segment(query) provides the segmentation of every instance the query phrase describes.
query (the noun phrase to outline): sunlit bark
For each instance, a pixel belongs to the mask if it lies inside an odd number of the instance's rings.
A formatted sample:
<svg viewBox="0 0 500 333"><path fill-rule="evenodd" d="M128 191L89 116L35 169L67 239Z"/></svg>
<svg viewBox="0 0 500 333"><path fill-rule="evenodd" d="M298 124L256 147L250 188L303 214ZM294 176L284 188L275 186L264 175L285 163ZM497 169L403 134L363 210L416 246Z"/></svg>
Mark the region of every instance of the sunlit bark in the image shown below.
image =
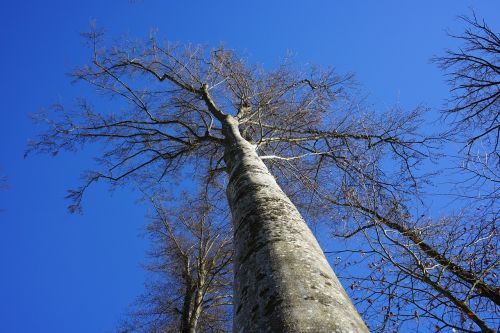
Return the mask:
<svg viewBox="0 0 500 333"><path fill-rule="evenodd" d="M327 261L318 243L293 204L283 192L265 165L255 152L255 147L240 136L236 120L229 116L225 129L227 141L225 158L229 176L227 194L233 218L235 252L234 263L235 270L234 291L234 332L369 332L365 326Z"/></svg>

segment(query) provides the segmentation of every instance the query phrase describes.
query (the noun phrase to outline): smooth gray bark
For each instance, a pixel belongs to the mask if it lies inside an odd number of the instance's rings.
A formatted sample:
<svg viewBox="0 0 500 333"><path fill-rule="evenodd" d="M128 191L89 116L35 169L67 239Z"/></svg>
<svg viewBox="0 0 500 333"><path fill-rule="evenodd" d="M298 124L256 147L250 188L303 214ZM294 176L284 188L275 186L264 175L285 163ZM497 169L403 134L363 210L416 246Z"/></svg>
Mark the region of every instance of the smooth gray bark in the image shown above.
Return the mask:
<svg viewBox="0 0 500 333"><path fill-rule="evenodd" d="M309 332L313 333L332 332L369 332L334 273L326 259L317 241L296 208L279 186L257 154L253 145L241 137L236 119L228 115L225 127L226 147L225 158L229 175L227 195L233 218L235 252L234 263L234 314L233 333L279 332Z"/></svg>

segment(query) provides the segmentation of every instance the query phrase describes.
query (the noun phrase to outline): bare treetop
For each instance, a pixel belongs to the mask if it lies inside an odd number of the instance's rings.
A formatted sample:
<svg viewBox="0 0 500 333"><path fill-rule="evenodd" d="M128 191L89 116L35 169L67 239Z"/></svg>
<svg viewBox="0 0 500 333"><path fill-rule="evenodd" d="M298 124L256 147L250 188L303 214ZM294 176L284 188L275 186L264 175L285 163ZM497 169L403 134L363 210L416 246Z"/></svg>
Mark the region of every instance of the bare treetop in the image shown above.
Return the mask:
<svg viewBox="0 0 500 333"><path fill-rule="evenodd" d="M100 141L108 148L99 159L104 167L101 171L85 173L85 185L69 194L75 203L69 208L74 211L79 209L83 192L92 183L100 179L107 179L118 183L125 178L135 177L144 183L146 175L156 175L154 181L174 178L186 162L203 169L200 175L211 182L224 169L223 146L228 131L224 132L227 117L236 117L241 134L257 147L259 154L283 182L300 180L307 183L314 182L319 167L330 166L339 169L340 174L364 174L366 178L372 178L382 151L388 151L401 163L403 178L416 184L411 168L426 154L427 141L415 133L423 108L408 114L395 109L383 114L370 112L361 101L351 94L352 77L313 67L306 71L296 70L288 60L274 70L248 65L246 61L237 57L234 52L223 47L210 49L200 46L161 43L152 36L147 42L126 40L113 44L106 43L103 34L95 30L84 35L91 48L91 63L76 70L72 74L76 81L84 81L96 88L99 93L109 97L107 105L96 108L84 99L80 99L75 110L56 105L53 115L39 114L36 118L48 125L47 131L31 144L29 150L55 154L61 150L76 149L85 144ZM389 187L397 184L384 184Z"/></svg>
<svg viewBox="0 0 500 333"><path fill-rule="evenodd" d="M500 106L500 36L491 29L485 22L478 19L474 12L471 17L462 16L461 19L466 23L467 27L461 35L450 35L461 42L462 46L457 50L448 50L445 56L434 59L442 68L448 72L449 83L451 87L452 96L447 113L455 116L457 128L470 133L466 143L469 147L469 152L475 146L490 153L498 152L498 147L500 135L500 122L499 118Z"/></svg>
<svg viewBox="0 0 500 333"><path fill-rule="evenodd" d="M184 197L184 204L177 208L167 208L159 197L150 198L153 208L152 219L147 228L147 233L153 244L149 255L150 259L146 268L149 273L145 291L134 303L130 312L118 329L119 333L132 332L194 332L198 331L220 333L229 332L230 322L232 274L231 267L232 246L231 241L231 229L228 225L229 221L227 214L221 214L204 200L194 200Z"/></svg>

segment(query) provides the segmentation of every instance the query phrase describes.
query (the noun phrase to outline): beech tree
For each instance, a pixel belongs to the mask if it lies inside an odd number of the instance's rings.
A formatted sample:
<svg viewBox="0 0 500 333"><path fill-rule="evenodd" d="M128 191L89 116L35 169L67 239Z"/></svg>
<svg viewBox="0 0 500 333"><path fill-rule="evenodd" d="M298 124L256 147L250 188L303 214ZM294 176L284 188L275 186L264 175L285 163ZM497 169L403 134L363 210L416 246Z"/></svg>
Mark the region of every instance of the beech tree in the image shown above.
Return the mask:
<svg viewBox="0 0 500 333"><path fill-rule="evenodd" d="M232 294L232 279L231 260L232 256L231 229L228 225L229 220L224 212L219 211L205 200L195 200L183 198L184 203L178 208L167 208L162 200L157 197L150 200L154 210L146 232L153 244L149 254L150 260L145 267L150 274L144 294L139 297L127 317L119 328L118 332L172 332L193 333L198 331L217 333L229 332L230 311Z"/></svg>
<svg viewBox="0 0 500 333"><path fill-rule="evenodd" d="M316 211L308 209L323 188L341 198L347 193L340 187L348 182L351 190L363 191L370 186L396 193L400 189L416 190L418 186L413 168L426 153L428 141L415 134L422 108L407 113L395 108L383 114L370 112L352 92L352 77L319 68L297 69L288 60L273 70L251 65L223 46L212 50L203 47L159 42L154 36L143 42L126 40L108 44L100 32L92 31L86 35L92 54L90 63L73 72L74 80L87 82L100 93L110 97L106 104L95 108L86 99L80 99L76 110L56 105L52 113L42 114L37 118L46 124L46 131L31 144L31 150L53 154L92 143L103 143L106 149L99 159L102 164L100 171L85 172L83 187L70 192L72 212L79 210L84 191L97 180L107 180L115 184L135 182L153 187L157 184L192 179L206 189L207 193L218 193L225 188L232 219L234 254L233 332L364 332L368 331L331 268L314 236L296 206L314 223L321 219ZM387 156L393 159L389 168L381 161Z"/></svg>

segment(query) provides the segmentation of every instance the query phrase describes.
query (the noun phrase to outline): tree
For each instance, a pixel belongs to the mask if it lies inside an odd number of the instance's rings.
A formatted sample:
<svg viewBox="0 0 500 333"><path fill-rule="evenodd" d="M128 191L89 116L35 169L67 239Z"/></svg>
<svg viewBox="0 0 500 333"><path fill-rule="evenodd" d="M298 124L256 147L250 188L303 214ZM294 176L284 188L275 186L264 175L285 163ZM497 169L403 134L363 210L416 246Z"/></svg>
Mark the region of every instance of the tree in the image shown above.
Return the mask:
<svg viewBox="0 0 500 333"><path fill-rule="evenodd" d="M492 30L484 20L479 20L474 12L470 17L464 16L460 17L467 27L461 35L450 35L455 39L463 43L458 50L448 50L445 55L433 59L447 74L451 96L444 114L452 116L454 120L453 127L458 142L465 144L463 158L460 162L460 167L465 173L465 187L469 191L461 192L463 196L475 197L470 195L471 189L481 188L478 192L482 200L497 201L498 195L500 178L499 171L500 159L499 150L500 128L499 112L500 106L500 35Z"/></svg>
<svg viewBox="0 0 500 333"><path fill-rule="evenodd" d="M497 277L499 273L497 224L498 212L481 212L481 207L474 207L459 214L445 216L437 220L433 220L423 215L416 219L403 205L394 206L384 214L363 206L358 203L350 204L352 219L343 232L338 231L337 236L349 239L351 245L342 250L331 252L343 258L345 267L360 266L368 269L344 277L351 281L351 289L356 292L355 300L359 302L363 314L372 324L373 331L388 332L399 331L412 324L438 331L448 328L466 332L494 332L499 326L497 310L500 299L500 290Z"/></svg>
<svg viewBox="0 0 500 333"><path fill-rule="evenodd" d="M49 128L31 146L32 150L54 154L61 150L71 150L88 143L105 142L107 149L100 158L104 170L85 173L85 185L69 194L74 203L70 208L73 212L79 209L84 191L95 181L108 180L117 184L134 181L153 186L159 181L168 182L185 177L186 170L193 172L208 192L227 182L226 192L234 229L234 332L274 331L295 332L368 331L328 263L318 243L291 199L309 216L315 216L306 206L315 197L319 179L329 177L330 190L342 194L338 186L346 180L361 190L365 181L388 190L403 188L405 183L417 184L411 168L425 155L417 149L428 142L413 135L421 108L408 114L396 109L375 116L350 94L350 76L341 76L330 70L311 68L306 72L295 69L288 61L273 71L249 65L223 46L210 51L202 47L158 42L154 36L147 42L124 41L108 47L98 31L86 34L92 53L91 63L73 72L75 79L89 83L101 93L111 96L110 105L115 111L95 111L91 104L82 98L75 112L57 106L51 116L39 115ZM394 157L392 165L402 165L396 171L398 181L388 182L381 158L387 155Z"/></svg>
<svg viewBox="0 0 500 333"><path fill-rule="evenodd" d="M498 197L498 105L499 90L498 69L499 40L485 22L480 22L474 14L473 19L462 17L468 26L464 34L456 37L466 43L459 51L447 51L447 56L435 59L449 74L453 96L447 114L457 116L456 121L447 139L464 143L462 139L467 137L465 153L459 167L461 179L454 185L455 204L463 204L463 208L434 219L416 209L423 198L409 195L410 191L400 191L395 195L380 188L370 188L366 191L353 191L348 182L342 187L346 193L341 197L324 195L322 200L335 204L334 208L324 206L323 210L344 207L345 224L335 226L336 236L350 240L343 249L331 251L343 263L358 305L365 319L372 323L371 329L382 332L408 330L411 325L437 331L450 329L466 332L495 332L500 328L498 309L500 301L498 246L498 210L496 205ZM351 267L363 267L362 274Z"/></svg>
<svg viewBox="0 0 500 333"><path fill-rule="evenodd" d="M500 35L496 33L483 21L477 19L474 12L471 17L460 16L467 26L463 35L450 35L464 44L458 51L448 50L445 56L434 59L448 74L452 97L449 101L449 107L445 112L456 117L456 125L463 133L472 132L466 142L470 149L475 145L487 144L492 152L497 152L500 135L500 122L498 115L498 110L500 106Z"/></svg>
<svg viewBox="0 0 500 333"><path fill-rule="evenodd" d="M150 254L151 261L146 267L151 276L146 286L146 291L137 301L127 319L120 325L119 332L171 332L194 333L198 331L218 333L229 332L228 325L231 300L232 272L231 268L232 248L230 230L227 224L228 219L205 200L188 200L184 198L186 202L180 207L174 209L165 207L159 199L150 199L155 211L146 231L154 245Z"/></svg>

